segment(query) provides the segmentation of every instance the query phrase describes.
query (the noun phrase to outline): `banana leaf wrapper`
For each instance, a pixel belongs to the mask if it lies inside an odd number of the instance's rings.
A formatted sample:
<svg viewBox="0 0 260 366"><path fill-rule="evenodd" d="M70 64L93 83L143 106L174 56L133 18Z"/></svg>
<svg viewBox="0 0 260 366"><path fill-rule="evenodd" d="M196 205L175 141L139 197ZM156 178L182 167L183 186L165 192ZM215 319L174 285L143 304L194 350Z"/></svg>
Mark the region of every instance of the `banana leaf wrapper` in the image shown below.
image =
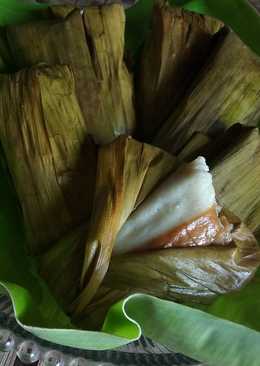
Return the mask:
<svg viewBox="0 0 260 366"><path fill-rule="evenodd" d="M212 302L218 295L237 291L251 279L260 263L259 247L252 233L237 217L225 209L225 214L235 226L232 245L227 247L213 246L201 248L168 249L121 255L112 257L108 272L91 303L86 308L79 320L76 316L74 320L80 328L91 329L100 329L110 307L115 303L130 294L136 292L146 293L166 299L189 304L203 303L207 304ZM70 302L80 291L77 278L84 248L84 240L86 233L85 229L80 228L56 244L56 249L51 249L50 254L43 256L40 263L41 273L58 301L62 304L67 312L71 311ZM75 278L72 274L76 274Z"/></svg>
<svg viewBox="0 0 260 366"><path fill-rule="evenodd" d="M216 51L212 55L210 60L200 73L178 107L163 125L153 140L154 144L173 154L177 154L192 136L194 132L201 132L210 136L214 137L236 123L252 126L257 126L260 118L260 101L259 97L260 87L260 58L244 45L242 41L231 31L220 43Z"/></svg>
<svg viewBox="0 0 260 366"><path fill-rule="evenodd" d="M135 291L148 292L156 296L172 300L180 300L184 302L209 302L218 295L237 290L251 279L260 263L260 251L256 240L250 230L242 223L234 232L232 245L226 247L212 246L205 248L172 249L139 254L114 257L111 263L108 274L104 280L104 285L111 288L124 289L128 287L133 287Z"/></svg>
<svg viewBox="0 0 260 366"><path fill-rule="evenodd" d="M123 5L116 4L108 6L87 8L82 15L80 9L75 9L68 7L55 7L50 11L49 20L36 21L25 24L6 27L7 37L12 56L18 68L28 67L42 62L52 65L61 64L70 65L74 75L77 95L87 129L97 143L102 144L109 143L122 134L132 134L135 128L135 114L133 102L133 81L123 61L124 49L124 40L125 18Z"/></svg>
<svg viewBox="0 0 260 366"><path fill-rule="evenodd" d="M178 158L179 160L187 162L191 161L195 159L200 155L203 155L203 151L204 152L206 147L210 144L211 140L208 136L202 133L198 132L196 132L186 144L180 152L179 151Z"/></svg>
<svg viewBox="0 0 260 366"><path fill-rule="evenodd" d="M115 241L117 234L129 216L136 207L163 178L172 170L176 167L176 162L175 158L170 156L166 153L152 146L138 142L131 138L123 136L118 138L115 142L99 149L97 170L96 187L94 199L93 211L91 216L89 230L86 244L85 257L81 279L82 291L73 308L76 315L80 316L97 291L107 271Z"/></svg>
<svg viewBox="0 0 260 366"><path fill-rule="evenodd" d="M83 262L86 237L87 235L88 225L82 225L55 243L55 245L42 255L37 257L38 268L41 276L46 282L49 288L56 300L66 312L69 312L71 304L79 294L80 288L80 278Z"/></svg>
<svg viewBox="0 0 260 366"><path fill-rule="evenodd" d="M23 212L28 240L28 249L31 254L39 254L48 248L51 244L73 228L86 221L91 212L96 168L96 149L90 138L76 97L74 76L69 67L64 66L42 67L27 69L11 75L2 75L0 83L0 137Z"/></svg>
<svg viewBox="0 0 260 366"><path fill-rule="evenodd" d="M63 310L72 317L73 321L79 328L86 329L100 329L104 321L108 308L124 297L128 295L128 291L106 289L103 285L100 287L93 303L89 304L87 312L83 313L82 317L75 316L73 313L73 305L81 292L80 283L80 278L83 264L86 240L88 229L88 225L83 225L62 238L58 241L47 251L43 255L36 257L38 269L40 275L48 285L49 289L56 300Z"/></svg>
<svg viewBox="0 0 260 366"><path fill-rule="evenodd" d="M92 293L92 301L89 297L85 303L84 290L77 300L69 310L72 314L74 321L81 327L96 329L100 328L107 311L112 304L130 293L137 292L144 292L164 298L187 303L193 302L208 303L220 294L240 289L253 275L259 264L259 248L254 237L244 224L236 217L228 212L224 211L224 215L234 224L233 240L231 244L223 247L213 243L208 247L195 247L191 248L155 250L111 257L110 251L108 262L110 261L109 271L100 284L98 291ZM45 275L51 286L53 279L61 283L66 297L66 286L70 287L72 282L62 280L62 271L56 268L55 261L51 265L51 258L46 257L46 262L41 261L42 269L45 265L45 273L52 273L49 277ZM76 263L81 263L82 241L78 248L66 262L67 272L74 268ZM161 172L158 167L154 171L155 164L151 164L150 174L145 175L148 183L153 175L166 177L165 167ZM131 141L140 144L131 139L122 137L106 148L112 151L114 146ZM158 183L154 183L153 187L142 186L145 190L144 199ZM107 220L106 233L113 233L114 228ZM59 257L62 258L61 253L66 256L65 245L56 246L60 248ZM162 167L162 161L170 159L164 154L160 161L157 157L157 164ZM102 224L102 212L98 217L97 223ZM106 236L106 241L113 249L114 243L109 243ZM107 162L99 172L104 173L104 166L108 166ZM75 303L80 311L75 313ZM133 202L130 211L134 207L139 207ZM102 225L97 228L102 234ZM133 158L131 165L138 160ZM121 218L115 216L115 221ZM57 289L55 296L59 296ZM89 256L91 252L84 253ZM99 265L94 268L99 270ZM54 260L58 261L58 255ZM118 148L117 152L122 149ZM102 161L106 160L102 157Z"/></svg>
<svg viewBox="0 0 260 366"><path fill-rule="evenodd" d="M241 125L237 125L228 130L226 134L218 139L211 147L211 151L207 152L208 156L208 160L212 170L213 179L219 203L227 207L244 221L249 228L255 235L259 235L260 225L260 138L258 128L249 128Z"/></svg>
<svg viewBox="0 0 260 366"><path fill-rule="evenodd" d="M192 305L201 304L209 304L219 295L239 290L253 277L260 263L260 249L252 232L236 217L225 209L225 215L235 226L232 245L226 247L212 246L201 248L167 249L162 250L116 256L112 258L108 272L100 288L92 302L86 309L83 326L95 329L100 329L107 313L112 304L130 294L138 292L145 293L165 299Z"/></svg>
<svg viewBox="0 0 260 366"><path fill-rule="evenodd" d="M137 81L137 102L140 122L143 136L150 139L169 116L183 96L185 91L209 56L211 50L215 44L215 39L214 35L223 27L222 23L212 18L185 11L179 8L171 7L166 0L155 1L153 13L152 27L150 36L146 42L141 58Z"/></svg>
<svg viewBox="0 0 260 366"><path fill-rule="evenodd" d="M80 293L80 273L82 269L86 240L88 233L88 228L84 225L74 230L69 234L64 236L58 241L48 251L42 255L37 257L39 267L39 271L41 275L47 283L49 287L56 299L63 307L67 312L71 312L71 305ZM137 157L142 155L141 151L142 145L146 155L143 159L148 165L145 175L142 181L142 185L135 202L133 202L134 208L138 207L153 189L177 166L177 160L170 155L156 148L143 144L125 137L121 137L120 139L114 142L114 146L117 145L118 152L122 148L132 152L130 165L134 160L134 150ZM106 165L107 160L100 165L98 169L102 173ZM103 185L111 186L111 181L104 180ZM131 141L131 147L123 147ZM128 167L125 169L130 172L130 168ZM119 140L121 140L121 147L119 145ZM122 150L121 155L126 153ZM116 160L117 156L112 157ZM113 149L111 144L110 149Z"/></svg>
<svg viewBox="0 0 260 366"><path fill-rule="evenodd" d="M215 139L211 139L207 136L201 133L195 133L188 143L184 147L178 155L179 160L189 161L195 159L198 155L202 155L206 157L211 169L218 202L223 206L228 208L243 220L243 221L258 239L260 232L260 188L259 184L260 180L260 141L259 130L256 128L244 126L240 124L235 124Z"/></svg>

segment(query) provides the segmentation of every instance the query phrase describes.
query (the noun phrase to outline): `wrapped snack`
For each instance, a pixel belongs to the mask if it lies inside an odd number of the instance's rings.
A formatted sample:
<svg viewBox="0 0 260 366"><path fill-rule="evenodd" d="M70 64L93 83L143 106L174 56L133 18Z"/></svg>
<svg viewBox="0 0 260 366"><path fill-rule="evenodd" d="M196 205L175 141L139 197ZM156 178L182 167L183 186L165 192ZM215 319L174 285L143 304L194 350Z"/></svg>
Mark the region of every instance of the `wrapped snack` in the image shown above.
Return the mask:
<svg viewBox="0 0 260 366"><path fill-rule="evenodd" d="M215 197L215 192L212 181L212 177L203 157L199 157L194 161L180 168L175 172L160 185L131 216L119 232L114 249L114 254L122 254L131 251L137 250L208 245L214 242L220 244L228 244L231 240L229 225L225 226L218 217L218 209Z"/></svg>
<svg viewBox="0 0 260 366"><path fill-rule="evenodd" d="M168 154L156 148L122 136L113 143L99 149L96 188L93 211L87 231L80 228L54 246L52 250L39 259L41 273L47 281L56 298L60 300L79 326L96 329L101 326L107 311L112 304L129 294L136 292L142 292L168 299L188 303L192 302L209 303L218 295L240 289L251 279L260 263L260 252L257 242L250 230L234 215L219 206L217 202L210 172L204 158L200 157L190 163L179 166L179 162ZM81 291L76 278L79 274L79 266L82 262L84 241L87 234L84 259ZM56 265L60 261L66 264L66 268ZM67 281L64 272L72 274Z"/></svg>
<svg viewBox="0 0 260 366"><path fill-rule="evenodd" d="M238 290L250 280L259 266L260 262L260 250L255 238L248 228L230 213L224 212L225 216L233 227L230 234L232 241L226 246L219 246L218 242L206 247L178 248L116 256L112 259L108 274L105 278L103 284L107 288L133 292L145 292L166 299L184 302L193 302L208 303L214 299L217 295L233 291Z"/></svg>
<svg viewBox="0 0 260 366"><path fill-rule="evenodd" d="M257 126L260 118L260 102L259 98L260 86L260 58L249 49L243 43L236 34L231 32L225 38L216 51L211 57L209 61L203 68L187 93L175 110L159 130L153 141L158 146L173 154L175 154L179 152L195 132L200 132L215 137L218 133L223 132L232 125L239 122L244 125Z"/></svg>
<svg viewBox="0 0 260 366"><path fill-rule="evenodd" d="M44 66L25 70L9 75L1 75L0 91L1 95L0 104L0 137L19 199L22 207L27 235L29 254L39 254L51 246L52 242L57 240L76 226L86 221L91 212L96 168L96 149L90 138L76 97L74 76L70 68L66 66L49 67Z"/></svg>
<svg viewBox="0 0 260 366"><path fill-rule="evenodd" d="M227 292L240 287L251 277L259 263L259 251L253 235L245 228L250 238L248 247L246 237L240 249L235 240L238 219L229 219L217 203L211 175L204 158L200 157L188 164L183 165L176 170L177 162L172 166L174 170L169 176L164 167L161 171L152 167L157 160L159 155L169 158L165 153L151 146L142 144L130 138L121 137L112 144L99 149L98 170L93 210L88 233L82 277L82 292L73 305L73 311L77 319L83 319L96 296L102 301L97 292L101 285L110 288L110 284L103 281L108 269L116 263L118 254L124 264L124 252L138 252L127 256L126 260L139 257L141 263L147 264L147 274L150 263L157 273L163 272L164 263L168 266L174 287L179 275L177 269L190 265L190 271L201 271L200 266L205 266L205 273L215 266L215 274L207 279L212 282L217 272L217 259L221 258L219 265L226 268L227 281L231 281L223 291ZM251 253L248 267L240 268L241 260L235 268L232 261L240 254L245 254L244 247ZM127 285L122 291L130 291L134 283L136 276L131 272ZM193 287L187 279L185 287L189 292ZM201 299L194 287L193 296ZM120 274L119 285L126 278ZM139 270L138 266L132 265L132 271ZM157 175L157 181L152 181L153 174ZM112 252L114 257L109 268ZM116 280L114 290L122 288L116 286ZM149 286L148 292L154 293ZM241 274L241 281L236 279ZM158 267L153 265L158 262ZM161 276L167 281L167 277ZM125 274L128 279L127 270Z"/></svg>
<svg viewBox="0 0 260 366"><path fill-rule="evenodd" d="M140 127L144 136L148 139L152 138L178 104L200 69L206 61L215 44L215 36L223 26L222 23L212 18L189 12L177 7L173 7L169 5L168 1L162 0L156 0L153 11L152 28L143 50L137 80L137 104L140 117Z"/></svg>
<svg viewBox="0 0 260 366"><path fill-rule="evenodd" d="M49 19L39 20L24 24L7 26L7 37L13 60L18 68L28 67L42 62L51 65L61 64L70 66L74 76L76 92L88 132L92 135L96 143L102 144L109 143L122 134L132 134L135 128L135 114L133 102L133 81L123 61L124 49L124 40L125 18L123 5L115 4L108 6L87 8L82 15L80 9L68 7L55 7L50 10Z"/></svg>
<svg viewBox="0 0 260 366"><path fill-rule="evenodd" d="M91 217L86 246L81 282L83 289L81 294L75 305L76 313L80 314L91 300L99 287L107 271L117 235L123 225L138 203L142 201L162 178L168 174L170 169L175 168L175 159L159 149L146 144L140 143L129 137L121 136L115 142L99 149L97 171L96 186L94 200L94 205ZM163 161L165 158L168 162L167 168ZM150 177L156 171L156 179Z"/></svg>
<svg viewBox="0 0 260 366"><path fill-rule="evenodd" d="M212 171L214 185L216 189L218 200L221 205L227 207L242 220L255 235L259 234L260 230L260 142L259 129L239 125L235 125L227 131L224 135L219 137L213 144L209 145L210 149L206 151Z"/></svg>

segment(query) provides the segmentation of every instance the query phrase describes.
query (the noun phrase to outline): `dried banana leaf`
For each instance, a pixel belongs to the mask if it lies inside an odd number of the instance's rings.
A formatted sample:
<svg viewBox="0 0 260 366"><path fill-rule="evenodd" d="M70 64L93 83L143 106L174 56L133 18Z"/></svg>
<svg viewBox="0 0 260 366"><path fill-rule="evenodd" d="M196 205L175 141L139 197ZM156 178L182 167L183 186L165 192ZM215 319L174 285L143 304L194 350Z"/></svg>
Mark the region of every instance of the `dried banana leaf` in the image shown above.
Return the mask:
<svg viewBox="0 0 260 366"><path fill-rule="evenodd" d="M88 136L88 131L84 123L81 111L76 98L74 76L70 69L66 66L58 66L54 67L42 67L23 70L15 74L1 76L0 87L0 137L23 211L27 233L30 253L39 254L49 247L52 241L58 240L65 233L85 221L91 212L96 168L96 153L95 148Z"/></svg>
<svg viewBox="0 0 260 366"><path fill-rule="evenodd" d="M79 282L84 252L87 231L83 227L77 229L61 239L47 252L38 258L40 272L42 276L48 284L52 292L57 299L67 311L71 310L70 304L74 301L79 294ZM176 160L168 154L156 148L152 148L156 151L155 158L151 161L142 184L135 206L136 208L161 180L168 175L168 173L174 169L176 165ZM114 298L109 293L112 303ZM83 320L81 318L81 327ZM135 144L143 145L136 142ZM87 323L87 327L91 326Z"/></svg>
<svg viewBox="0 0 260 366"><path fill-rule="evenodd" d="M171 7L166 0L160 0L155 3L153 14L153 21L151 34L146 43L142 54L137 87L137 101L140 121L143 135L147 138L151 138L180 101L184 93L196 75L198 71L205 62L214 43L214 39L213 35L218 32L223 25L212 18L206 17L185 11L179 8Z"/></svg>
<svg viewBox="0 0 260 366"><path fill-rule="evenodd" d="M179 151L187 142L194 132L200 132L214 136L221 131L225 130L232 125L238 122L246 125L255 126L258 124L260 117L260 58L244 45L242 41L233 33L229 33L226 37L216 53L212 56L211 60L206 67L204 67L195 83L190 91L160 130L154 140L155 144L174 154Z"/></svg>
<svg viewBox="0 0 260 366"><path fill-rule="evenodd" d="M65 237L60 240L48 251L38 258L39 273L46 282L56 299L67 312L70 310L70 305L78 295L80 290L80 276L83 263L85 244L87 233L87 226L82 226L75 230Z"/></svg>
<svg viewBox="0 0 260 366"><path fill-rule="evenodd" d="M88 229L88 226L83 225L62 238L54 244L52 248L42 255L37 257L38 269L41 276L46 282L52 294L58 302L67 313L71 313L71 305L80 294L80 278L84 257L85 246ZM91 317L89 318L84 316L77 325L83 329L96 329L101 326L107 311L108 300L111 306L123 297L121 290L116 290L111 293L111 289L105 290L103 286L98 292L99 298L95 297L95 303L97 300L100 305L104 302L105 305L102 311L100 306L97 307L97 317L94 317L95 309L91 307Z"/></svg>
<svg viewBox="0 0 260 366"><path fill-rule="evenodd" d="M228 152L232 151L232 149L240 144L247 146L247 144L241 144L249 138L253 136L253 140L255 140L257 146L257 141L258 129L255 127L251 127L236 123L229 128L223 133L218 134L215 139L212 139L210 144L206 145L204 149L202 150L202 154L206 157L209 162L211 166L214 166L219 160L224 158ZM239 150L239 147L236 149Z"/></svg>
<svg viewBox="0 0 260 366"><path fill-rule="evenodd" d="M214 183L218 199L221 205L228 207L238 216L239 216L254 233L258 238L260 227L260 138L258 129L244 126L237 124L227 130L224 134L220 134L218 138L210 141L210 143L206 144L208 139L202 134L196 133L183 149L178 156L179 159L188 161L193 159L200 154L206 156L212 171ZM205 146L203 146L205 140Z"/></svg>
<svg viewBox="0 0 260 366"><path fill-rule="evenodd" d="M92 302L86 309L84 324L94 329L100 329L106 314L113 302L117 301L132 293L139 292L149 294L166 299L190 304L212 302L218 295L238 290L251 279L260 263L260 249L253 235L246 226L233 215L228 213L229 221L234 223L236 227L233 233L233 245L226 247L216 247L180 249L168 249L113 257L107 274L100 288Z"/></svg>
<svg viewBox="0 0 260 366"><path fill-rule="evenodd" d="M131 255L113 258L109 271L104 280L104 285L113 289L115 288L124 290L130 288L135 292L147 292L153 295L171 300L178 300L184 302L209 302L219 294L237 290L251 279L260 263L260 252L256 240L248 229L242 225L236 232L234 239L235 247L220 248L210 247L203 249L200 248L167 250L139 255Z"/></svg>
<svg viewBox="0 0 260 366"><path fill-rule="evenodd" d="M256 233L260 230L260 141L259 130L256 128L251 128L237 126L227 131L226 135L220 137L211 148L211 152L207 153L212 170L214 185L216 190L218 201L233 212L242 219L251 230Z"/></svg>
<svg viewBox="0 0 260 366"><path fill-rule="evenodd" d="M152 146L135 141L134 139L122 136L113 143L99 149L98 159L96 189L94 199L94 204L86 246L84 263L81 281L83 288L82 292L74 305L74 312L77 316L81 316L84 312L85 308L94 296L102 281L107 271L116 237L119 231L135 207L138 199L140 200L140 192L150 167L159 175L155 180L149 178L145 190L147 195L157 181L159 177L164 177L169 171L168 166L165 173L165 164L161 163L162 155L162 151ZM158 164L162 168L161 172L153 167ZM172 158L171 166L174 166L174 158ZM166 153L166 160L169 161L169 157Z"/></svg>
<svg viewBox="0 0 260 366"><path fill-rule="evenodd" d="M178 159L182 161L191 161L193 160L200 155L207 145L209 144L210 140L209 136L199 132L196 132L187 143L183 148L178 155Z"/></svg>
<svg viewBox="0 0 260 366"><path fill-rule="evenodd" d="M250 213L250 214L247 219L248 225L249 226L251 227L254 232L254 234L259 243L260 243L260 203L259 201L255 203L254 207Z"/></svg>
<svg viewBox="0 0 260 366"><path fill-rule="evenodd" d="M143 181L142 186L138 195L135 205L135 210L139 206L150 193L172 172L180 165L180 161L175 157L162 150L157 149L156 156L150 164ZM155 149L155 147L152 148Z"/></svg>
<svg viewBox="0 0 260 366"><path fill-rule="evenodd" d="M135 115L133 103L133 84L131 75L129 74L123 61L125 17L123 7L119 4L108 6L87 8L82 16L79 9L65 8L54 8L49 20L36 21L21 25L7 27L7 36L14 60L19 68L33 65L42 62L52 65L59 64L67 64L71 66L75 78L77 95L83 114L87 129L97 143L102 144L110 142L122 134L131 134L135 127Z"/></svg>

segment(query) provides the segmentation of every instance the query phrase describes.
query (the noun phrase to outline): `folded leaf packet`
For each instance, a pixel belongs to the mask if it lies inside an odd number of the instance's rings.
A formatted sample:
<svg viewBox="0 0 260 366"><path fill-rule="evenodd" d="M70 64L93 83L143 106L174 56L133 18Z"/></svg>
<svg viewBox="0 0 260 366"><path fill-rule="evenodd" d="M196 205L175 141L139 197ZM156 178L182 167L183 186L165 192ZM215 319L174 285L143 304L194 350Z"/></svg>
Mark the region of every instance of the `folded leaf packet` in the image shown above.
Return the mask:
<svg viewBox="0 0 260 366"><path fill-rule="evenodd" d="M259 122L260 18L254 9L244 0L206 0L181 1L173 0L139 1L130 9L119 3L82 9L69 6L49 7L37 4L35 14L31 1L27 12L25 2L0 0L0 24L7 25L0 33L0 274L0 292L11 296L18 323L28 331L51 342L84 349L104 350L119 347L137 339L143 334L168 347L209 365L259 366L259 313L258 308L260 248L256 240L259 236L260 156Z"/></svg>

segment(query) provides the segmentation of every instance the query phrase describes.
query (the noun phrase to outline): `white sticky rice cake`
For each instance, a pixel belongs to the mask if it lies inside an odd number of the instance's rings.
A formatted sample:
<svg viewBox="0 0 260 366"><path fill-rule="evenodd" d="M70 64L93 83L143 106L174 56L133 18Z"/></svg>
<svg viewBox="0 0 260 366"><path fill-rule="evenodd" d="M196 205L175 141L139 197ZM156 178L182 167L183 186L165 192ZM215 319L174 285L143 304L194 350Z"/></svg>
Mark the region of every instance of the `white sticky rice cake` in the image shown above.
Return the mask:
<svg viewBox="0 0 260 366"><path fill-rule="evenodd" d="M149 196L132 214L123 226L118 235L114 249L114 254L121 254L132 251L161 248L182 247L209 245L214 242L216 244L226 244L231 241L231 236L230 232L232 227L218 217L219 209L216 201L212 178L204 157L199 157L191 163L184 165L171 175L153 192Z"/></svg>

